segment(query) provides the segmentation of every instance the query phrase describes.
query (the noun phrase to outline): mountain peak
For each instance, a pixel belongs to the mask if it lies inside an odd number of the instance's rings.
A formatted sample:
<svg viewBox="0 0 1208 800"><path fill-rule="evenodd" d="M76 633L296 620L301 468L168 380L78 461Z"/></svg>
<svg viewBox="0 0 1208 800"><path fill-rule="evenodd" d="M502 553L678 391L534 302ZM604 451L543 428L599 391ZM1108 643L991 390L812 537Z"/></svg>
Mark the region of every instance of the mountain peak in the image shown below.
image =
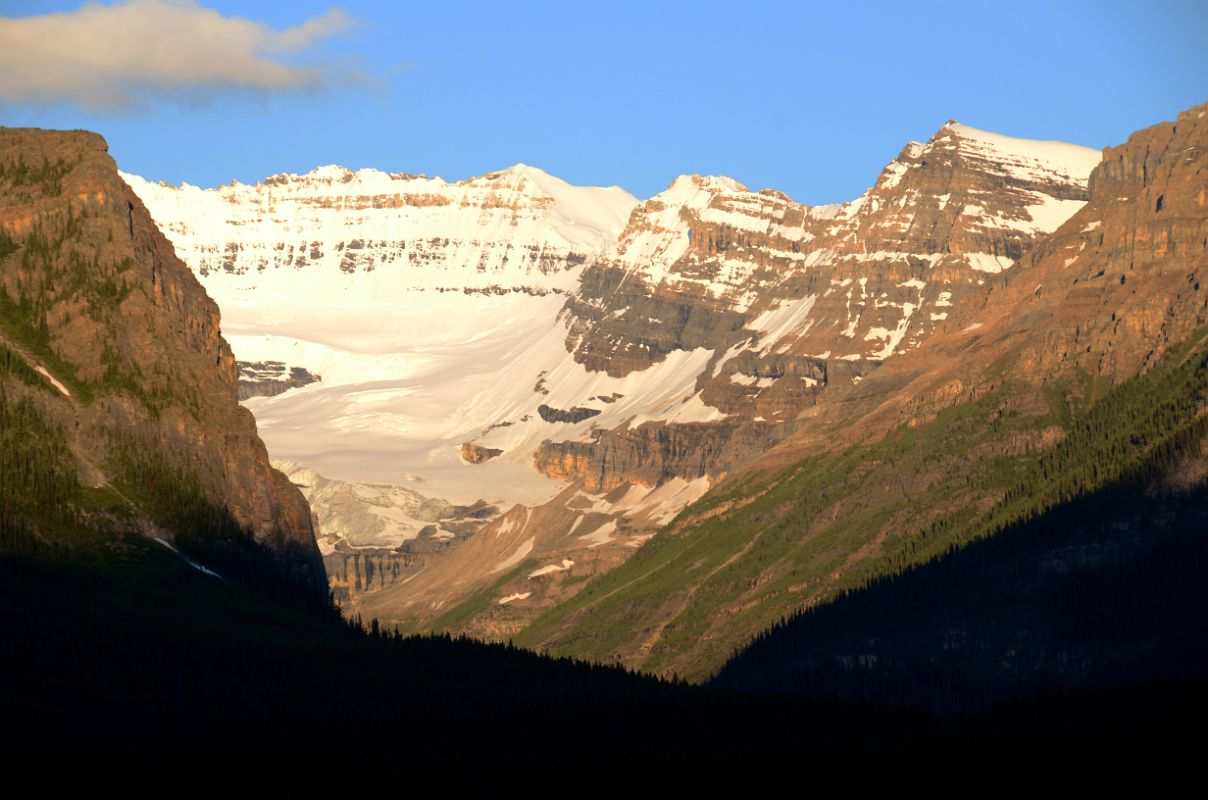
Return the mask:
<svg viewBox="0 0 1208 800"><path fill-rule="evenodd" d="M332 164L318 166L301 177L320 179L343 179L350 175L354 174L353 171L340 165Z"/></svg>
<svg viewBox="0 0 1208 800"><path fill-rule="evenodd" d="M972 127L950 119L927 144L927 149L939 148L953 150L999 164L1022 177L1029 177L1039 171L1050 173L1056 172L1084 182L1094 167L1103 159L1100 150L1056 140L1039 140L1013 137Z"/></svg>
<svg viewBox="0 0 1208 800"><path fill-rule="evenodd" d="M504 176L517 179L518 185L526 180L539 191L561 202L570 195L578 194L605 195L622 204L637 205L638 199L617 185L607 186L592 186L572 184L538 167L519 162L498 172L486 173L483 178L494 179Z"/></svg>
<svg viewBox="0 0 1208 800"><path fill-rule="evenodd" d="M669 205L680 204L688 201L698 193L702 191L714 194L725 192L742 193L750 191L745 185L730 177L694 174L679 175L663 192L656 195L657 199Z"/></svg>
<svg viewBox="0 0 1208 800"><path fill-rule="evenodd" d="M522 162L518 162L498 172L500 174L517 175L536 179L554 177L541 168L526 164Z"/></svg>

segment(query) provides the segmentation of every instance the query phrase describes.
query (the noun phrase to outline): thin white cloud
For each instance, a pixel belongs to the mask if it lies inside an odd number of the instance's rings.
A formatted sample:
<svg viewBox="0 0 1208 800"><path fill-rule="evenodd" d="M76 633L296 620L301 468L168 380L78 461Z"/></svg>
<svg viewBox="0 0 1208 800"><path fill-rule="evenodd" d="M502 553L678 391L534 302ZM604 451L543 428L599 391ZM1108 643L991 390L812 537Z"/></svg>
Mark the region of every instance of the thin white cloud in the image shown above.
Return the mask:
<svg viewBox="0 0 1208 800"><path fill-rule="evenodd" d="M307 53L324 40L345 31L355 23L347 13L336 8L288 29L276 29L255 20L226 16L188 0L129 0L111 6L91 1L74 12L15 18L0 16L0 102L27 104L73 103L95 111L115 111L137 106L150 95L203 99L224 91L276 92L320 88L351 76L323 66L305 66L283 60L287 56Z"/></svg>

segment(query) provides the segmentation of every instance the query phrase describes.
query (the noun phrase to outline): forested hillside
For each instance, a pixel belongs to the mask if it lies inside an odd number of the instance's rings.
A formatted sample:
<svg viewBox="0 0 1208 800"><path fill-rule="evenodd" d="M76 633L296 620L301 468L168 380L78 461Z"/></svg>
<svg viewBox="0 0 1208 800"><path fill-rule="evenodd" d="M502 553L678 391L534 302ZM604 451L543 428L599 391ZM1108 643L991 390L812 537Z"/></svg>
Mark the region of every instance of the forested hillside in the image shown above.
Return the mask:
<svg viewBox="0 0 1208 800"><path fill-rule="evenodd" d="M928 536L955 549L925 563L872 580L829 603L791 616L760 636L723 668L714 685L751 691L852 698L953 710L978 709L1008 697L1036 692L1067 692L1161 678L1203 678L1208 660L1208 452L1208 349L1202 337L1191 346L1173 349L1159 367L1113 391L1071 429L1070 436L1037 461L987 518L984 538L962 545L949 525L936 526Z"/></svg>

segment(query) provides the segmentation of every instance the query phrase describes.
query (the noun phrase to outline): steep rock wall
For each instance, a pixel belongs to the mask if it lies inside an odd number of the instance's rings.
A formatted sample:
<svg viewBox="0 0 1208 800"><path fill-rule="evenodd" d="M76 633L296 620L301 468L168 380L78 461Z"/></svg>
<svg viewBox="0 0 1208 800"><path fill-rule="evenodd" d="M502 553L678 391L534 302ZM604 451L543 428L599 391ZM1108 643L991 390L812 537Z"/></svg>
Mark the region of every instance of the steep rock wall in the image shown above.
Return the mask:
<svg viewBox="0 0 1208 800"><path fill-rule="evenodd" d="M258 540L280 554L298 574L319 588L325 582L307 506L299 492L271 467L251 414L238 405L236 363L221 333L219 310L155 225L139 198L122 180L102 138L92 133L0 128L0 225L6 244L0 259L0 289L5 335L55 374L75 408L81 457L115 478L155 483L152 474L164 470L196 486L211 503L226 510Z"/></svg>

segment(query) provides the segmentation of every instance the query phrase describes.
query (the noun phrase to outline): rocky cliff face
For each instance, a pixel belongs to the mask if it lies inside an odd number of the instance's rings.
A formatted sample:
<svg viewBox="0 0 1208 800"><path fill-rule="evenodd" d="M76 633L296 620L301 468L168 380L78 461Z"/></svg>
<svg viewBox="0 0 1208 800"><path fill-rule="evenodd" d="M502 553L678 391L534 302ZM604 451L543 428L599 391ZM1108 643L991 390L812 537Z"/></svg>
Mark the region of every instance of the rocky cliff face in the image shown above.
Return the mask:
<svg viewBox="0 0 1208 800"><path fill-rule="evenodd" d="M1208 257L1208 105L1180 113L1176 122L1158 125L1134 134L1125 145L1106 149L1102 165L1090 177L1091 206L1023 261L1036 287L1017 281L1000 294L1003 303L1019 303L1010 328L1018 329L1043 320L1048 342L1035 342L1020 355L1017 370L1043 375L1073 363L1119 382L1153 365L1171 343L1182 341L1208 319L1208 293L1201 285Z"/></svg>
<svg viewBox="0 0 1208 800"><path fill-rule="evenodd" d="M692 478L726 471L790 432L801 409L811 406L829 385L856 383L888 357L917 348L964 302L1086 203L1088 174L1101 158L1097 151L1062 143L1019 140L949 122L926 144L910 142L864 195L848 204L810 208L774 191L752 192L732 180L686 176L636 210L615 249L585 271L579 292L566 304L571 321L567 345L585 366L620 376L649 367L677 350L711 349L710 368L696 379L702 402L727 414L726 431L711 430L693 447L694 431L600 432L593 443L546 442L536 463L559 476L579 475L593 485L614 486L630 478L652 480L651 458L659 463L654 475Z"/></svg>
<svg viewBox="0 0 1208 800"><path fill-rule="evenodd" d="M46 412L69 428L82 473L98 484L124 481L156 495L167 482L192 484L214 505L223 508L315 585L324 579L305 501L270 465L252 415L238 404L235 360L220 331L219 310L155 225L138 196L122 181L101 137L85 133L0 128L0 303L3 337L39 369L54 377L60 397L43 401Z"/></svg>

